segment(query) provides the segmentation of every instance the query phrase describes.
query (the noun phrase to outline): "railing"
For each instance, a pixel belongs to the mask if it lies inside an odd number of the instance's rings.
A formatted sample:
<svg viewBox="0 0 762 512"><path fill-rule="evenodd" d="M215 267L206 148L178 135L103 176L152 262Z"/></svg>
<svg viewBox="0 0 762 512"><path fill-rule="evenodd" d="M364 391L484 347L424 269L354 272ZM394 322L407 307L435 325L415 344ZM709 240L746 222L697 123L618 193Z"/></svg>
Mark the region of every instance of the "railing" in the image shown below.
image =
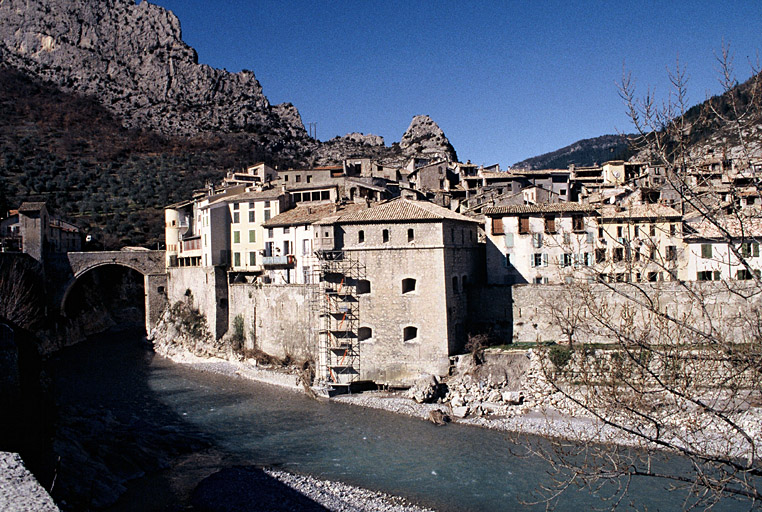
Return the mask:
<svg viewBox="0 0 762 512"><path fill-rule="evenodd" d="M278 256L262 257L262 263L264 267L273 266L293 266L295 263L295 257L292 255L288 255L284 256Z"/></svg>

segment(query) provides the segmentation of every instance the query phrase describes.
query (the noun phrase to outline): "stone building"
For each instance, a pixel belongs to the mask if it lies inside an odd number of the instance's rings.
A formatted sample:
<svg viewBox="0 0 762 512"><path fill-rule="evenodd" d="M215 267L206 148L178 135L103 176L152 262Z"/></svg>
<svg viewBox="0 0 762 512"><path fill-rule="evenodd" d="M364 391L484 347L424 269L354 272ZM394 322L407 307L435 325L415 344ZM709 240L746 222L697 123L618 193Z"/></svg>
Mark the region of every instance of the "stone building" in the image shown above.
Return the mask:
<svg viewBox="0 0 762 512"><path fill-rule="evenodd" d="M686 264L680 269L679 276L681 280L711 281L728 280L749 280L759 276L762 263L760 256L760 243L762 243L762 223L757 216L725 216L716 218L713 223L706 219L688 225L684 239L686 247Z"/></svg>
<svg viewBox="0 0 762 512"><path fill-rule="evenodd" d="M13 252L20 251L28 254L42 263L46 254L73 252L82 251L82 231L74 224L50 214L45 202L25 202L7 218L0 220L0 252Z"/></svg>
<svg viewBox="0 0 762 512"><path fill-rule="evenodd" d="M606 206L601 208L595 253L595 264L599 279L610 282L665 281L677 279L679 269L686 264L685 246L682 239L682 215L677 211L667 206L656 204L643 204L627 206Z"/></svg>
<svg viewBox="0 0 762 512"><path fill-rule="evenodd" d="M324 254L340 252L343 257L354 258L364 266L365 280L358 286L360 379L392 385L409 385L422 373L445 375L449 366L449 356L459 353L465 344L468 303L466 290L479 279L481 264L477 230L479 222L428 202L398 198L375 206L323 220L316 227L317 250Z"/></svg>
<svg viewBox="0 0 762 512"><path fill-rule="evenodd" d="M487 284L494 285L531 283L538 284L552 284L563 283L574 278L590 278L595 244L595 236L598 226L598 214L593 206L575 203L559 202L560 203L492 207L484 209L487 239L486 256Z"/></svg>

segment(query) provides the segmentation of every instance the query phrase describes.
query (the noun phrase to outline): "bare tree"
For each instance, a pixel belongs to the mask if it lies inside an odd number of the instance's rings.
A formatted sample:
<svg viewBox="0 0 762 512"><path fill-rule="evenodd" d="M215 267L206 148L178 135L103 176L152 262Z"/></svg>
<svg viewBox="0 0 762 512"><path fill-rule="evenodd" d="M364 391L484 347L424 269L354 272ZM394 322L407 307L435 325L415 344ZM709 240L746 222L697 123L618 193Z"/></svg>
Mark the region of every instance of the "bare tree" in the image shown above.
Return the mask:
<svg viewBox="0 0 762 512"><path fill-rule="evenodd" d="M44 316L44 297L43 286L41 282L41 269L29 258L14 255L0 258L0 318L4 318L23 328L33 330L42 323Z"/></svg>
<svg viewBox="0 0 762 512"><path fill-rule="evenodd" d="M761 92L762 78L756 72L748 82L738 85L734 77L731 54L725 46L717 60L725 93L692 110L687 107L687 74L679 65L669 76L673 88L668 100L660 104L651 91L639 98L631 76L625 73L619 90L637 134L638 156L665 171L666 186L678 201L673 205L683 213L683 237L702 232L717 247L727 248L726 261L737 269L736 274L704 283L695 276L677 279L673 255L652 254L648 259L628 262L630 275L646 276L636 266L667 270L668 282L652 283L644 279L629 279L625 282L597 282L568 288L576 296L565 303L585 305L587 339L607 340L607 349L575 350L563 364L545 358L541 369L561 408L570 415L588 417L591 427L585 431L570 429L580 443L555 442L535 448L558 469L557 487L547 490L551 500L572 484L607 489L612 507L624 502L633 478L650 477L662 479L685 491L684 508L712 506L725 499L744 499L751 509L762 503L762 303L759 254L749 249L762 237L760 210L743 199L761 196L762 178L753 160L760 157ZM555 315L559 329L571 338L568 315ZM677 464L665 463L666 454L680 454ZM615 441L619 444L592 444L591 440Z"/></svg>

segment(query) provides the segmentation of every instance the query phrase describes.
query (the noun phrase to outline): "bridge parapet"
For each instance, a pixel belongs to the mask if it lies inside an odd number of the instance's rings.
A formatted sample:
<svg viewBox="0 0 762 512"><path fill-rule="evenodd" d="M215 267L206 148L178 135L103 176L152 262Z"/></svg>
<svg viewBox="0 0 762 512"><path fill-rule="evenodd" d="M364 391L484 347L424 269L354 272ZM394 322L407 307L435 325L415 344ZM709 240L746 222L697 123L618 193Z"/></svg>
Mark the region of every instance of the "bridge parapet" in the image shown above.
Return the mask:
<svg viewBox="0 0 762 512"><path fill-rule="evenodd" d="M70 264L72 274L75 278L96 267L106 265L119 265L129 267L145 275L152 275L165 274L165 251L103 251L101 252L72 252L65 254Z"/></svg>
<svg viewBox="0 0 762 512"><path fill-rule="evenodd" d="M125 250L121 251L77 252L65 253L54 261L50 261L47 269L49 281L55 288L55 301L60 307L61 314L65 317L65 303L70 290L79 278L87 272L100 266L111 265L123 266L135 270L144 276L145 298L145 324L147 333L154 327L166 303L166 290L167 280L164 251L138 250Z"/></svg>

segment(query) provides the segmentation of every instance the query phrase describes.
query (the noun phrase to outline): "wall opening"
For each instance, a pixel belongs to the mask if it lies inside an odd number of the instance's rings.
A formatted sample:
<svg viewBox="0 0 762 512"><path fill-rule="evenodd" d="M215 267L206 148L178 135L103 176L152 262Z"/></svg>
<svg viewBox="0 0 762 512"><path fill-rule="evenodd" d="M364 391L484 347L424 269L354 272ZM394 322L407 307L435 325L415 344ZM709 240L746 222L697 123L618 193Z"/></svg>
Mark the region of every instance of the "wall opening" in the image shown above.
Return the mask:
<svg viewBox="0 0 762 512"><path fill-rule="evenodd" d="M369 327L360 327L358 330L358 340L362 342L362 341L366 341L372 338L372 329Z"/></svg>
<svg viewBox="0 0 762 512"><path fill-rule="evenodd" d="M382 232L382 239L383 243L388 243L390 239L389 232L389 230L388 229L384 229Z"/></svg>
<svg viewBox="0 0 762 512"><path fill-rule="evenodd" d="M411 278L407 278L402 280L402 293L405 294L410 293L415 291L416 287L416 279Z"/></svg>
<svg viewBox="0 0 762 512"><path fill-rule="evenodd" d="M403 329L403 341L412 341L416 339L417 337L417 331L418 331L417 327L412 326L408 326Z"/></svg>
<svg viewBox="0 0 762 512"><path fill-rule="evenodd" d="M368 280L359 280L357 283L357 293L360 294L367 294L371 293L371 282Z"/></svg>

